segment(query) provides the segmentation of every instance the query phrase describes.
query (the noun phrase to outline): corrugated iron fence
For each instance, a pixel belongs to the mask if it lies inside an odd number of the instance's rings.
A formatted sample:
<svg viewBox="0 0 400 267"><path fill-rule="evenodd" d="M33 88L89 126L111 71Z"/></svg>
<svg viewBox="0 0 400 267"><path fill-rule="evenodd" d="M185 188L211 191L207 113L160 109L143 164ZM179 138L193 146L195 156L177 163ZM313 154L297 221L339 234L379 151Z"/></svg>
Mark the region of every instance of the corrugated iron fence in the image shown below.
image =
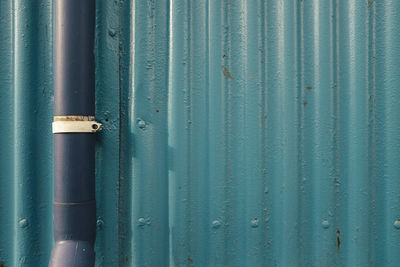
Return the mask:
<svg viewBox="0 0 400 267"><path fill-rule="evenodd" d="M96 158L97 199L98 211L96 253L98 266L399 266L400 257L400 0L326 0L227 0L215 1L97 0L96 45L96 116L106 127L98 136ZM52 244L53 137L51 131L53 111L52 53L53 33L52 0L9 0L0 2L0 249L0 266L47 266Z"/></svg>

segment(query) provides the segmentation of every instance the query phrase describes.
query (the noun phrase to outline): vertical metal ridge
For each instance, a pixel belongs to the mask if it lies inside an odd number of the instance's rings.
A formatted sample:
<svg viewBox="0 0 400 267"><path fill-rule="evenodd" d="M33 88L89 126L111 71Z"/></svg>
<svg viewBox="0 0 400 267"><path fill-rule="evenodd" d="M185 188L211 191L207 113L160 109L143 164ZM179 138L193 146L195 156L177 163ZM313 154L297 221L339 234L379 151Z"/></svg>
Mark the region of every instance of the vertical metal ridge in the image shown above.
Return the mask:
<svg viewBox="0 0 400 267"><path fill-rule="evenodd" d="M13 111L14 131L13 166L14 190L14 248L13 265L35 265L48 260L50 247L52 243L51 236L51 201L51 177L51 131L45 134L41 134L43 129L49 128L52 111L51 102L52 94L50 78L51 56L48 52L51 48L51 29L45 27L50 17L51 6L43 2L26 2L14 1L14 39L13 43L14 55L13 63L14 69L14 79L13 83L14 91L13 99L14 113ZM42 38L48 42L38 42Z"/></svg>
<svg viewBox="0 0 400 267"><path fill-rule="evenodd" d="M338 231L340 231L340 256L343 263L350 266L367 265L369 252L367 248L360 250L360 245L368 243L369 219L369 184L368 161L368 98L368 34L367 29L368 21L367 10L368 2L353 3L339 3L339 10L341 18L339 26L340 37L339 56L340 57L338 91L340 128L339 135L339 151L340 155L339 166L340 173L339 180L340 195L338 216L339 222ZM363 220L358 219L361 214L365 214Z"/></svg>
<svg viewBox="0 0 400 267"><path fill-rule="evenodd" d="M204 50L206 54L203 61L204 67L204 84L206 89L204 91L205 103L204 107L205 111L205 123L204 121L205 127L204 132L206 143L204 150L206 152L203 156L203 161L204 163L203 168L205 168L204 175L206 175L206 186L203 190L208 193L203 197L205 214L203 222L204 224L203 230L206 232L205 239L203 243L204 249L204 254L203 256L207 259L206 263L210 265L211 260L210 251L210 244L211 228L212 224L210 212L210 203L209 199L210 191L210 183L211 185L210 176L210 157L209 159L210 151L210 120L209 122L210 114L209 110L210 104L210 68L209 64L210 54L210 16L209 11L210 5L209 0L207 0L204 6L203 12L205 24L204 32L204 46L205 46ZM202 21L200 18L200 24ZM200 194L204 194L201 191Z"/></svg>
<svg viewBox="0 0 400 267"><path fill-rule="evenodd" d="M377 92L376 87L376 6L375 1L369 1L368 6L369 11L368 15L369 19L369 54L368 52L369 68L368 78L369 86L369 152L369 162L370 194L370 212L371 220L370 218L369 245L369 261L371 265L376 266L378 262L377 243L377 208L377 166L376 162L377 156L376 142L377 136L376 109L376 96Z"/></svg>
<svg viewBox="0 0 400 267"><path fill-rule="evenodd" d="M132 26L136 25L136 1L114 1L115 5L119 7L119 29L116 36L118 37L118 72L119 106L114 108L118 110L119 116L119 134L118 155L119 159L118 164L118 184L117 182L118 193L118 265L131 265L135 256L135 248L132 241L135 224L135 218L133 218L132 211L133 190L132 186L133 182L133 156L135 141L132 135L135 125L134 108L134 93L136 89L135 79L133 75L135 70L135 50L136 32Z"/></svg>
<svg viewBox="0 0 400 267"><path fill-rule="evenodd" d="M302 43L302 81L301 85L302 97L300 101L302 109L302 155L303 159L302 196L302 218L301 222L302 248L302 262L306 264L329 265L336 256L336 239L335 216L335 194L334 181L335 155L332 149L334 130L334 116L332 112L333 104L332 92L334 91L334 80L332 80L331 70L334 66L331 51L333 46L331 25L332 17L331 2L312 1L303 3Z"/></svg>
<svg viewBox="0 0 400 267"><path fill-rule="evenodd" d="M122 26L122 19L119 17L121 7L113 1L97 1L95 44L96 72L95 79L96 77L96 119L103 124L103 130L97 133L96 156L96 173L97 229L95 249L96 253L96 264L99 266L116 266L120 263L119 258L120 249L119 242L119 202L118 193L119 163L120 157L119 153L120 133L120 117L119 108L115 108L116 104L120 105L120 96L121 92L119 75L107 75L110 73L118 73L120 70L120 48L121 36L126 28Z"/></svg>
<svg viewBox="0 0 400 267"><path fill-rule="evenodd" d="M331 0L329 5L330 13L329 27L330 33L330 47L329 54L331 62L330 63L330 71L329 71L331 86L330 98L332 99L330 112L331 114L332 131L331 135L332 141L331 147L333 156L332 163L333 167L332 174L334 191L333 198L335 203L332 208L333 210L332 226L334 227L335 235L334 237L336 249L335 257L333 257L333 264L338 264L339 260L339 252L338 248L340 247L340 233L337 228L338 222L337 216L338 204L338 173L337 169L339 158L337 141L338 131L338 97L337 93L338 87L337 80L338 82L338 33L337 35L338 27L338 23L337 0Z"/></svg>
<svg viewBox="0 0 400 267"><path fill-rule="evenodd" d="M272 200L271 215L271 236L272 262L286 266L298 264L298 232L297 228L298 220L298 166L297 141L298 137L297 130L297 115L298 111L297 94L297 70L296 66L297 42L295 33L291 29L295 29L297 13L296 4L292 2L273 1L268 7L268 29L267 36L269 36L267 69L268 75L268 103L267 138L269 153L266 160L269 165L268 172L270 184L269 186Z"/></svg>
<svg viewBox="0 0 400 267"><path fill-rule="evenodd" d="M130 217L130 225L124 226L131 229L132 236L127 236L126 242L132 242L131 251L127 253L126 258L121 259L125 264L161 266L168 261L169 256L168 223L168 172L167 157L168 149L167 140L168 66L168 14L169 2L153 2L134 1L134 29L129 28L133 33L131 45L124 48L123 54L128 54L129 49L134 50L130 63L133 67L134 73L129 72L129 77L121 77L131 79L129 87L123 85L122 89L127 91L122 94L129 98L123 100L127 103L122 111L127 129L124 138L130 145L122 148L124 152L124 164L123 177L132 181L125 183L130 187L125 191L129 196L131 203L125 207L126 215ZM127 63L120 62L122 67Z"/></svg>
<svg viewBox="0 0 400 267"><path fill-rule="evenodd" d="M276 201L281 199L277 197L276 193L280 192L279 188L277 189L275 185L274 177L282 177L281 175L277 175L276 165L277 165L281 156L279 153L279 147L277 143L277 132L279 129L276 120L279 113L272 107L274 103L278 104L278 99L277 90L273 90L279 87L277 83L278 75L275 64L273 63L278 62L277 50L278 42L278 30L276 26L278 17L277 12L278 10L276 1L266 2L267 20L266 36L271 40L267 42L266 61L266 66L267 72L266 79L267 101L266 105L267 109L266 127L266 134L265 138L268 152L265 159L267 166L267 188L269 188L268 198L270 205L269 204L270 221L270 225L267 229L269 233L268 240L269 256L267 261L281 264L281 256L279 253L283 246L279 243L279 237L278 233L279 229L279 215L280 205Z"/></svg>
<svg viewBox="0 0 400 267"><path fill-rule="evenodd" d="M38 262L47 262L50 255L50 250L54 242L51 233L53 228L52 221L52 202L53 194L52 190L53 186L53 181L52 177L53 173L53 141L50 126L52 120L53 108L53 57L52 53L53 49L53 32L51 27L53 20L53 3L48 1L41 0L35 3L35 7L37 19L36 44L38 42L35 61L37 65L35 74L37 81L36 85L34 84L35 97L37 100L37 107L33 112L34 119L35 145L33 149L37 154L35 167L36 175L34 190L37 198L36 204L38 207L35 213L38 223L38 232L39 240L36 249L42 252L38 254ZM42 129L50 129L44 133ZM43 41L39 43L38 39Z"/></svg>
<svg viewBox="0 0 400 267"><path fill-rule="evenodd" d="M20 132L18 128L18 121L19 119L17 107L18 107L18 93L19 89L17 84L19 75L18 66L19 66L18 61L19 52L18 45L18 38L19 36L17 31L21 24L17 22L20 18L18 13L19 9L17 0L13 4L13 23L14 27L13 38L14 51L13 58L13 68L14 66L13 75L14 78L13 83L13 87L14 91L13 98L14 103L13 104L14 109L13 112L13 120L14 124L13 139L14 143L13 152L13 172L14 184L13 193L14 197L13 204L14 213L13 228L14 236L15 240L13 246L13 264L20 264L19 260L21 259L19 248L25 249L24 244L21 244L22 239L20 231L17 224L19 220L20 214L20 208L18 207L19 201L19 191L18 186L21 182L20 172L17 170L21 168L18 164L19 163L18 159L19 153L18 148L20 136L19 137Z"/></svg>
<svg viewBox="0 0 400 267"><path fill-rule="evenodd" d="M5 48L0 51L0 56L2 64L0 64L0 81L2 85L2 97L0 97L0 123L2 124L1 131L4 138L0 138L0 167L2 171L0 174L0 209L1 213L0 220L0 238L3 242L0 242L0 263L6 266L10 266L14 264L14 247L15 240L14 236L15 228L15 214L14 195L9 192L14 192L14 174L13 162L14 161L12 153L14 148L14 143L9 141L13 139L14 129L13 115L14 111L13 99L14 91L13 83L14 81L13 73L14 63L13 51L14 53L14 30L15 32L13 13L14 15L14 4L10 1L0 1L0 23L4 26L0 28L0 33L2 37L0 40L0 47Z"/></svg>
<svg viewBox="0 0 400 267"><path fill-rule="evenodd" d="M257 1L257 33L258 41L257 39L258 52L257 80L256 85L258 88L258 98L260 124L259 133L259 155L260 159L259 166L259 185L262 189L259 201L260 209L261 209L259 221L260 222L258 227L262 229L259 240L260 244L259 245L263 252L259 252L263 255L259 257L260 264L266 265L268 261L268 251L269 244L268 240L269 214L268 196L269 190L267 186L267 164L265 160L267 155L266 142L266 119L268 115L267 112L267 92L266 88L267 80L266 82L267 71L266 67L267 57L267 50L266 31L267 27L266 23L267 19L266 3L261 0Z"/></svg>
<svg viewBox="0 0 400 267"><path fill-rule="evenodd" d="M227 126L228 142L227 146L228 152L226 156L227 164L227 171L226 178L229 184L228 189L228 195L226 201L230 204L227 208L228 215L227 222L228 235L226 236L228 243L228 260L227 265L246 265L247 258L241 257L240 251L247 252L246 228L250 226L251 217L256 218L255 214L250 215L246 209L246 199L248 188L248 184L242 177L248 177L246 157L250 150L246 145L246 111L247 107L246 103L247 85L246 76L248 75L247 62L247 10L246 1L234 2L227 1L228 4L225 10L227 18L227 24L224 25L226 32L225 39L225 43L226 62L221 74L227 86Z"/></svg>
<svg viewBox="0 0 400 267"><path fill-rule="evenodd" d="M332 73L332 77L335 82L335 90L332 96L334 100L334 106L333 111L335 119L334 124L335 133L334 136L333 144L335 155L335 169L334 174L335 178L334 182L335 188L335 217L336 239L337 254L335 258L335 264L341 264L341 256L340 251L341 241L340 222L338 214L340 209L340 167L339 169L341 155L340 154L339 146L340 126L340 107L339 82L340 68L339 68L341 60L340 55L340 46L339 23L341 16L338 5L339 0L333 0L331 6L334 10L332 20L332 34L333 42L332 55L335 59Z"/></svg>
<svg viewBox="0 0 400 267"><path fill-rule="evenodd" d="M224 117L225 115L225 103L224 98L225 94L225 90L223 82L224 77L221 68L225 61L226 55L223 46L223 31L221 30L225 17L223 14L223 2L215 1L209 1L209 56L207 64L209 65L209 86L208 90L209 96L209 105L208 109L209 115L209 180L209 212L211 226L211 230L209 244L210 265L227 265L227 242L225 238L227 225L227 218L225 212L226 187L225 184L226 163L225 158L225 146L226 142L225 135L226 130Z"/></svg>
<svg viewBox="0 0 400 267"><path fill-rule="evenodd" d="M305 64L305 60L306 44L305 39L308 32L305 33L306 28L305 21L307 21L305 15L307 12L307 3L301 2L299 4L299 10L298 21L299 33L298 40L299 44L298 63L299 76L298 77L299 99L300 103L299 108L299 124L300 128L298 150L299 148L299 166L300 190L300 197L299 201L300 205L300 215L299 219L300 225L298 229L299 233L298 237L301 244L306 244L312 238L308 228L311 228L309 220L311 216L311 209L308 204L308 203L312 198L311 194L306 194L310 191L307 176L307 160L305 151L306 127L306 115L305 117L306 110L305 108L308 104L307 100L305 100L306 96L305 83L305 75L306 71ZM304 245L299 248L300 252L300 257L299 261L308 264L312 261L311 245ZM314 3L310 3L311 6Z"/></svg>
<svg viewBox="0 0 400 267"><path fill-rule="evenodd" d="M232 180L233 172L232 147L233 143L232 126L233 117L232 112L232 81L236 74L232 74L232 58L234 55L231 44L232 38L232 21L236 19L231 16L232 9L229 1L222 1L221 7L222 31L221 41L223 46L221 48L225 56L221 67L223 76L221 81L223 96L223 113L224 141L223 145L224 155L224 163L223 167L225 172L224 175L224 212L225 228L224 237L226 244L225 248L226 252L225 265L232 265L235 258L234 242L235 234L232 229L234 204L232 200L234 197L233 192L234 184Z"/></svg>
<svg viewBox="0 0 400 267"><path fill-rule="evenodd" d="M223 59L221 66L222 72L220 83L221 89L221 119L222 137L221 150L223 151L221 163L223 170L223 180L222 184L223 192L223 205L221 213L223 214L224 232L223 239L224 237L224 264L229 266L232 253L231 250L231 244L232 240L230 238L232 232L229 226L231 219L231 208L232 204L230 200L231 194L232 183L230 178L231 174L230 167L231 163L230 158L231 145L230 126L231 117L230 110L230 105L231 97L230 93L231 85L229 80L233 77L229 72L230 64L230 59L232 55L231 51L229 48L230 32L227 27L230 23L230 19L228 11L229 7L229 1L221 1L220 7L221 28L218 30L222 33L220 39L221 45L219 48L221 51Z"/></svg>
<svg viewBox="0 0 400 267"><path fill-rule="evenodd" d="M191 241L193 234L191 227L194 221L190 220L192 199L190 194L191 190L190 186L191 182L190 170L191 166L191 138L190 134L192 131L190 123L191 119L191 76L190 71L191 65L190 48L190 7L191 3L183 1L172 1L171 4L171 53L169 81L169 106L170 118L168 122L169 141L171 162L169 180L171 184L170 190L170 226L172 246L171 265L188 265L192 259L191 250L193 243Z"/></svg>
<svg viewBox="0 0 400 267"><path fill-rule="evenodd" d="M186 123L190 131L189 159L188 172L186 179L190 179L190 211L191 223L190 227L191 235L191 250L186 260L189 265L209 265L209 260L207 254L208 247L207 244L210 229L208 221L208 209L209 205L208 200L208 161L207 157L208 153L208 124L207 120L208 108L208 94L207 45L208 41L206 20L207 4L204 0L200 2L195 1L189 5L190 13L188 24L189 34L190 38L188 42L189 49L188 58L188 66L190 81L188 85L190 90L190 100L191 106L189 119Z"/></svg>
<svg viewBox="0 0 400 267"><path fill-rule="evenodd" d="M270 26L272 22L271 16L269 11L271 5L269 2L265 1L263 5L264 15L264 25L263 34L266 40L264 44L264 51L265 55L263 59L264 61L263 67L264 71L263 75L264 101L263 136L262 135L263 141L264 180L265 206L266 226L265 230L266 244L266 262L276 262L273 247L275 245L273 232L274 226L272 219L271 221L273 203L272 202L273 197L272 194L272 171L271 164L270 149L273 145L268 141L271 136L271 130L270 126L272 121L271 118L272 115L269 108L271 101L271 89L270 82L272 78L270 74L271 64L270 56L271 58L273 51L271 47L271 44L274 40L270 34ZM270 37L272 42L268 41Z"/></svg>
<svg viewBox="0 0 400 267"><path fill-rule="evenodd" d="M376 184L377 188L376 203L377 208L376 212L377 246L377 263L384 265L395 265L399 260L400 256L398 252L400 248L399 238L400 232L400 216L399 212L400 208L400 202L399 198L400 190L400 186L398 179L400 173L399 160L400 150L398 145L400 134L399 129L400 115L399 102L400 96L398 88L400 83L399 67L400 59L400 50L398 30L400 25L400 19L399 14L400 2L391 0L384 3L377 1L374 3L376 6L376 78L376 147L377 151L376 164Z"/></svg>
<svg viewBox="0 0 400 267"><path fill-rule="evenodd" d="M265 256L266 236L264 235L266 227L265 192L264 147L263 136L264 126L265 106L264 99L265 95L263 82L264 76L261 70L265 62L264 55L265 51L264 44L264 11L260 1L253 3L250 1L244 1L242 9L244 18L243 19L242 48L244 55L244 62L242 71L243 94L241 102L244 107L242 120L243 134L243 148L237 152L243 154L242 166L245 179L238 187L239 191L244 191L243 195L244 200L239 199L243 204L242 226L245 246L237 251L243 250L247 256L243 262L237 261L239 265L254 266L254 265L265 264Z"/></svg>

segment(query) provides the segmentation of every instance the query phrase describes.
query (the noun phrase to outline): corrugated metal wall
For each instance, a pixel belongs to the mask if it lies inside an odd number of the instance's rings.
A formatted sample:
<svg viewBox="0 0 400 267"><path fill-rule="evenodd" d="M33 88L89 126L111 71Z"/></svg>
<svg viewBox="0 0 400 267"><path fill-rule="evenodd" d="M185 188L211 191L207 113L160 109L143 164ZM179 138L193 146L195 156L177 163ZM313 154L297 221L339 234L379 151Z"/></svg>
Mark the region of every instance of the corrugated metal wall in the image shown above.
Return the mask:
<svg viewBox="0 0 400 267"><path fill-rule="evenodd" d="M187 1L97 0L96 47L96 116L106 127L98 136L96 178L98 213L96 251L98 266L399 266L400 255L400 1L346 0L264 0ZM50 131L53 111L52 54L53 26L52 1L0 0L0 135L0 266L47 266L52 244L53 137Z"/></svg>

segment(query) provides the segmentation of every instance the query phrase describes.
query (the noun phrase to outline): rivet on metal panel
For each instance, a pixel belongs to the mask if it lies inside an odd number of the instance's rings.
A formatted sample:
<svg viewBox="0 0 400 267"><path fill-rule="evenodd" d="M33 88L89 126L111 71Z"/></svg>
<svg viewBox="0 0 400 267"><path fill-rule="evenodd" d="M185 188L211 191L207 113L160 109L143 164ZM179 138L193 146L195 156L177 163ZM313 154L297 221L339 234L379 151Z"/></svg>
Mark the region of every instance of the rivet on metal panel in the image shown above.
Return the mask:
<svg viewBox="0 0 400 267"><path fill-rule="evenodd" d="M145 129L147 125L147 124L144 120L140 119L138 119L137 122L138 127L141 129Z"/></svg>
<svg viewBox="0 0 400 267"><path fill-rule="evenodd" d="M137 222L138 227L142 228L147 225L148 226L150 226L151 222L151 219L149 218L146 219L142 217L138 219L138 224Z"/></svg>
<svg viewBox="0 0 400 267"><path fill-rule="evenodd" d="M322 223L322 225L324 229L328 229L330 225L329 221L327 220L323 220Z"/></svg>
<svg viewBox="0 0 400 267"><path fill-rule="evenodd" d="M260 221L256 218L255 218L251 220L251 227L253 228L257 228L258 226L258 222Z"/></svg>
<svg viewBox="0 0 400 267"><path fill-rule="evenodd" d="M144 226L145 224L145 219L143 218L139 218L138 221L138 226Z"/></svg>
<svg viewBox="0 0 400 267"><path fill-rule="evenodd" d="M115 37L116 35L116 31L114 29L110 29L109 32L108 31L110 37Z"/></svg>
<svg viewBox="0 0 400 267"><path fill-rule="evenodd" d="M214 220L212 223L212 227L215 229L221 228L220 227L222 223L218 220Z"/></svg>
<svg viewBox="0 0 400 267"><path fill-rule="evenodd" d="M29 225L27 219L20 219L18 223L21 228L24 228L28 226Z"/></svg>
<svg viewBox="0 0 400 267"><path fill-rule="evenodd" d="M400 229L400 219L398 219L393 223L395 224L393 224L396 229Z"/></svg>
<svg viewBox="0 0 400 267"><path fill-rule="evenodd" d="M102 229L103 225L104 225L104 221L103 220L99 218L96 223L98 229Z"/></svg>

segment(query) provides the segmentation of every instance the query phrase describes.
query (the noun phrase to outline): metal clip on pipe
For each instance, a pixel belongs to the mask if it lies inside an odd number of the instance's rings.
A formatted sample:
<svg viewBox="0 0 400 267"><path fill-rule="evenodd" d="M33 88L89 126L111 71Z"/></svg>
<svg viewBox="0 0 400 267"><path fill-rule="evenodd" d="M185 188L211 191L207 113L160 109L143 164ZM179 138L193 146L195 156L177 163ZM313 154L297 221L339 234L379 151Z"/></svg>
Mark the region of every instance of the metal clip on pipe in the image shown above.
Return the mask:
<svg viewBox="0 0 400 267"><path fill-rule="evenodd" d="M53 121L52 128L53 133L94 133L102 129L102 124L95 121L94 116L55 116Z"/></svg>

